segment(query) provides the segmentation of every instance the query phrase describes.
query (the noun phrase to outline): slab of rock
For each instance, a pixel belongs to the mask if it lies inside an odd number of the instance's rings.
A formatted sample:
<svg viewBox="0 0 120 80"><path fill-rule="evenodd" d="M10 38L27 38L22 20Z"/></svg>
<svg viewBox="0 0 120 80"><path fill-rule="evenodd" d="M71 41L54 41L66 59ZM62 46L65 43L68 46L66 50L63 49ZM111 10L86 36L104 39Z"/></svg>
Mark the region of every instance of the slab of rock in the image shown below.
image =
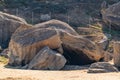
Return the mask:
<svg viewBox="0 0 120 80"><path fill-rule="evenodd" d="M0 13L0 46L3 48L7 48L11 37L12 35L19 26L20 28L20 25L25 24L26 24L26 21L24 19L17 17L16 16L1 12Z"/></svg>
<svg viewBox="0 0 120 80"><path fill-rule="evenodd" d="M82 37L83 36L74 36L68 33L64 32L62 33L61 34L61 39L64 51L64 54L63 54L66 58L67 59L69 64L76 65L82 65L91 63L95 61L98 61L103 57L102 50L100 52L99 47L96 46L95 43L87 39Z"/></svg>
<svg viewBox="0 0 120 80"><path fill-rule="evenodd" d="M42 70L40 69L45 70L59 70L63 68L66 62L66 59L64 58L65 57L60 54L52 50L48 47L43 47L45 48L41 49L31 61L28 65L28 69L38 69Z"/></svg>
<svg viewBox="0 0 120 80"><path fill-rule="evenodd" d="M24 30L20 32L17 33L17 32L12 36L9 46L10 55L9 59L10 58L9 64L12 65L17 66L24 65L28 64L39 51L41 49L46 46L50 47L52 49L56 49L56 50L60 48L61 48L61 43L62 43L59 36L55 30L47 29L31 28L30 29Z"/></svg>
<svg viewBox="0 0 120 80"><path fill-rule="evenodd" d="M114 72L118 72L118 69L109 63L107 62L99 62L91 64L91 66L89 68L88 73L101 73Z"/></svg>
<svg viewBox="0 0 120 80"><path fill-rule="evenodd" d="M102 12L103 19L104 21L110 23L108 24L113 26L111 28L116 30L120 30L120 13L119 15L120 11L120 0L119 2L110 6L106 9L102 11Z"/></svg>

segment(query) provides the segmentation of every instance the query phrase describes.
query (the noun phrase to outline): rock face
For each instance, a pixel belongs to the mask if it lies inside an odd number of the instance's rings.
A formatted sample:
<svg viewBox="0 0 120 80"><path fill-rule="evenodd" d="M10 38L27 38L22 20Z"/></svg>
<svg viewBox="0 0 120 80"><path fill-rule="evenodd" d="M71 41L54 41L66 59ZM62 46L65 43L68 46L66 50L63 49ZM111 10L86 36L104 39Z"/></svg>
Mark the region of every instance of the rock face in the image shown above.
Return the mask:
<svg viewBox="0 0 120 80"><path fill-rule="evenodd" d="M105 35L101 29L103 28L96 27L96 26L101 26L99 27L103 26L100 24L98 24L95 26L93 25L92 27L92 25L88 28L83 27L79 27L75 30L79 33L79 35L83 36L83 37L88 39L96 43L96 45L97 45L103 50L105 50L107 46L109 43L108 44L108 39L106 35ZM97 30L97 28L98 28L98 29Z"/></svg>
<svg viewBox="0 0 120 80"><path fill-rule="evenodd" d="M26 24L25 20L21 18L15 16L0 12L0 46L3 48L7 48L8 46L8 44L10 40L11 36L15 31L21 24Z"/></svg>
<svg viewBox="0 0 120 80"><path fill-rule="evenodd" d="M61 39L64 51L64 55L68 61L69 64L80 65L88 64L95 61L99 61L103 56L102 52L101 54L98 48L95 44L95 43L87 39L80 36L74 36L64 32L64 33L61 34Z"/></svg>
<svg viewBox="0 0 120 80"><path fill-rule="evenodd" d="M24 65L29 63L38 52L39 50L45 46L49 46L52 49L59 49L61 46L61 41L59 37L59 36L55 30L45 29L33 28L29 28L31 29L24 30L20 32L14 34L12 37L9 45L9 49L11 54L10 55L10 60L9 64L16 65Z"/></svg>
<svg viewBox="0 0 120 80"><path fill-rule="evenodd" d="M120 30L120 13L119 15L120 11L120 2L117 3L112 5L108 8L102 11L103 20L106 22L107 22L112 25L112 29L119 30Z"/></svg>
<svg viewBox="0 0 120 80"><path fill-rule="evenodd" d="M55 70L59 70L64 67L65 63L66 63L66 59L64 58L65 57L60 54L52 50L48 47L43 47L45 48L41 49L31 61L28 65L28 69L43 69L41 70L46 69Z"/></svg>
<svg viewBox="0 0 120 80"><path fill-rule="evenodd" d="M10 65L19 66L23 66L30 63L31 61L36 55L43 47L48 46L49 48L58 52L61 54L63 53L63 54L67 60L67 63L70 64L79 64L77 65L92 63L90 62L99 61L103 56L102 52L101 54L99 49L95 44L95 43L89 40L78 35L73 28L72 28L67 24L57 20L52 20L47 22L39 24L38 24L33 27L27 28L20 28L16 30L15 34L13 34L13 35L10 42L9 47L10 55L10 59L9 63Z"/></svg>
<svg viewBox="0 0 120 80"><path fill-rule="evenodd" d="M118 72L118 69L109 63L105 62L99 62L91 64L91 66L89 68L88 73L100 73L113 72Z"/></svg>
<svg viewBox="0 0 120 80"><path fill-rule="evenodd" d="M113 55L114 60L114 64L116 67L120 67L120 42L119 41L115 41L117 42L114 42L113 49L114 47L114 57Z"/></svg>

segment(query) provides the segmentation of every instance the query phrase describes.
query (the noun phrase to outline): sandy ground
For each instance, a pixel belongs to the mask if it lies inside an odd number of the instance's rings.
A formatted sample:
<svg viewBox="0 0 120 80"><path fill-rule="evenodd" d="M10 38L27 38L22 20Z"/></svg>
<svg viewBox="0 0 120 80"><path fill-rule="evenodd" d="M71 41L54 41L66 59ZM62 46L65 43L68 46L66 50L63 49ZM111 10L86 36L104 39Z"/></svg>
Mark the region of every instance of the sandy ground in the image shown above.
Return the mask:
<svg viewBox="0 0 120 80"><path fill-rule="evenodd" d="M5 68L4 65L0 65L0 80L120 80L120 73L103 73L95 74L87 73L87 69L75 70L70 70L64 71L66 70L62 71L50 71L34 70L25 70L19 69Z"/></svg>

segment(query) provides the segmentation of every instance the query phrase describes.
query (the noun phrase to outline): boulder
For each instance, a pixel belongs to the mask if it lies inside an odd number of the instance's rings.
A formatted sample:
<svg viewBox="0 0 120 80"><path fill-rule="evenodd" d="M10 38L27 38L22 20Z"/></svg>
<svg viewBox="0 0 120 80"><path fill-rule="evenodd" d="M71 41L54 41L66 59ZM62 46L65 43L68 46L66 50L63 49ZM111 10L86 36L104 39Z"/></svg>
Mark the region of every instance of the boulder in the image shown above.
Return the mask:
<svg viewBox="0 0 120 80"><path fill-rule="evenodd" d="M91 63L95 61L98 61L103 57L102 50L100 52L99 47L96 46L95 43L87 39L82 37L83 36L74 36L68 33L64 32L62 32L61 35L61 39L64 52L64 54L63 54L66 58L67 59L69 64L78 65L82 65Z"/></svg>
<svg viewBox="0 0 120 80"><path fill-rule="evenodd" d="M60 49L58 48L61 48L61 43L62 43L59 36L55 30L47 29L39 29L39 26L38 28L34 27L24 30L20 31L21 32L16 32L11 38L10 44L9 45L10 57L9 57L10 59L9 64L11 65L18 66L23 65L23 66L29 63L33 58L39 51L41 49L46 46L50 47L50 49L52 49L57 50L57 48L59 52Z"/></svg>
<svg viewBox="0 0 120 80"><path fill-rule="evenodd" d="M28 65L28 69L37 69L42 70L40 69L45 70L59 70L63 68L66 62L66 59L64 58L65 57L60 54L52 50L48 47L45 47L39 51L36 55L30 62Z"/></svg>
<svg viewBox="0 0 120 80"><path fill-rule="evenodd" d="M114 72L118 72L118 69L109 63L107 62L99 62L91 64L89 68L88 73L101 73Z"/></svg>
<svg viewBox="0 0 120 80"><path fill-rule="evenodd" d="M120 0L119 2L112 5L107 8L108 9L102 10L102 15L103 19L107 24L108 22L110 26L111 24L111 28L115 30L120 30L120 13L119 15L120 11Z"/></svg>
<svg viewBox="0 0 120 80"><path fill-rule="evenodd" d="M25 24L26 24L26 21L24 19L17 17L16 16L1 12L0 13L0 46L3 48L7 48L11 37L12 35L19 26L20 28L20 25Z"/></svg>
<svg viewBox="0 0 120 80"><path fill-rule="evenodd" d="M113 46L114 54L113 53L114 64L116 67L120 67L120 41L115 41L117 42L114 42Z"/></svg>

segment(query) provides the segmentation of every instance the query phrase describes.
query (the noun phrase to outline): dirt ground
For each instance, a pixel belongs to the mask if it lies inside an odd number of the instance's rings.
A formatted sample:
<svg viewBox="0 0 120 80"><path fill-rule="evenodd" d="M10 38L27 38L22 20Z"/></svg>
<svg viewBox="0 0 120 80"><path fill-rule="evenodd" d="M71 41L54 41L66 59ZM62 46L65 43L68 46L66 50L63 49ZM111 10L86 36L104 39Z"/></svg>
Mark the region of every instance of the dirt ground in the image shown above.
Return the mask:
<svg viewBox="0 0 120 80"><path fill-rule="evenodd" d="M70 70L56 71L49 71L43 70L45 71L39 70L27 70L17 69L7 68L3 66L5 65L0 65L0 80L120 80L120 72L118 73L103 73L95 74L87 73L87 69L74 70Z"/></svg>

